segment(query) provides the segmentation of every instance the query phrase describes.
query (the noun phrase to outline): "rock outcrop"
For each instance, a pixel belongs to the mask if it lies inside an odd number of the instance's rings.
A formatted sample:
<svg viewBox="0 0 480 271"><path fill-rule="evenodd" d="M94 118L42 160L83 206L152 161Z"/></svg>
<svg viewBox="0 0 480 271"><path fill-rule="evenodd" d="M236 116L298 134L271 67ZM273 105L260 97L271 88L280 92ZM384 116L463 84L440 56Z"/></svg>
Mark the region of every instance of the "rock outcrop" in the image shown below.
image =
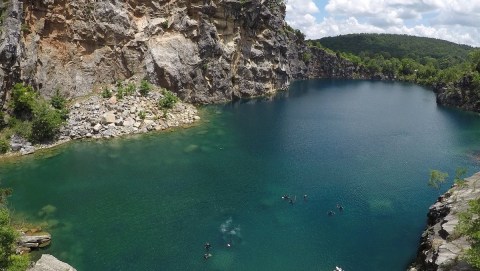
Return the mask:
<svg viewBox="0 0 480 271"><path fill-rule="evenodd" d="M7 92L15 82L24 82L33 86L44 96L51 96L58 88L64 94L72 98L84 96L103 86L127 79L135 81L145 78L151 82L175 92L185 101L196 103L209 103L268 94L287 87L292 79L311 78L371 78L361 68L338 56L331 55L318 48L309 48L301 35L285 24L285 3L278 0L237 0L147 1L81 0L75 1L53 0L14 0L7 2L5 19L2 23L2 42L0 46L0 57L2 68L0 72L0 102L5 102Z"/></svg>
<svg viewBox="0 0 480 271"><path fill-rule="evenodd" d="M33 86L44 96L51 96L57 88L70 97L84 96L100 86L113 83L118 80L147 78L151 82L175 92L185 101L199 103L226 101L241 97L249 97L267 94L286 87L292 79L305 76L307 69L301 57L306 49L305 44L284 22L285 6L281 0L240 0L147 1L81 0L75 1L49 0L13 0L8 3L8 13L2 27L2 46L0 50L2 69L0 76L0 89L3 99L12 82L23 81Z"/></svg>
<svg viewBox="0 0 480 271"><path fill-rule="evenodd" d="M416 261L409 271L424 270L431 271L440 270L460 270L465 271L472 270L476 270L461 259L463 252L471 246L466 237L455 232L455 228L459 221L459 214L467 210L469 201L480 197L480 172L467 179L465 186L454 186L442 196L438 200L435 204L430 207L428 217L427 228L422 235Z"/></svg>
<svg viewBox="0 0 480 271"><path fill-rule="evenodd" d="M478 86L475 85L472 75L466 75L461 79L453 84L437 83L433 88L436 95L436 100L438 104L447 106L460 108L464 110L476 112L480 112L480 99L478 95Z"/></svg>
<svg viewBox="0 0 480 271"><path fill-rule="evenodd" d="M28 269L27 271L76 271L76 269L71 266L70 265L59 260L53 256L48 254L43 254L39 260L37 261L33 267Z"/></svg>

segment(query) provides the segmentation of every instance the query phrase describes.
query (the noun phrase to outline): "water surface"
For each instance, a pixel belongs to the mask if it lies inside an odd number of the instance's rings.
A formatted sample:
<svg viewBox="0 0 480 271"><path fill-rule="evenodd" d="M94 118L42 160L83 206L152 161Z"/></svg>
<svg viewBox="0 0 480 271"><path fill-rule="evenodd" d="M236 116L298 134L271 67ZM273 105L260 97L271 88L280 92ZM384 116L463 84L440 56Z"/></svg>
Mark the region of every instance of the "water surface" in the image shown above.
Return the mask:
<svg viewBox="0 0 480 271"><path fill-rule="evenodd" d="M411 84L364 81L312 80L295 82L289 91L268 99L261 99L207 107L203 116L204 122L194 127L171 132L104 141L79 142L63 146L54 152L0 165L2 183L15 189L10 201L17 216L27 217L29 221L48 222L54 240L52 246L43 252L50 253L82 270L331 270L337 265L347 270L404 270L414 256L429 206L439 194L426 185L429 169L441 169L452 174L457 166L467 166L470 174L479 169L475 156L480 146L480 118L474 114L436 106L433 92ZM205 261L203 244L207 241L212 244L211 258ZM297 200L292 204L280 198L288 193ZM336 209L337 202L345 207L343 213ZM326 216L329 210L335 210L336 216Z"/></svg>

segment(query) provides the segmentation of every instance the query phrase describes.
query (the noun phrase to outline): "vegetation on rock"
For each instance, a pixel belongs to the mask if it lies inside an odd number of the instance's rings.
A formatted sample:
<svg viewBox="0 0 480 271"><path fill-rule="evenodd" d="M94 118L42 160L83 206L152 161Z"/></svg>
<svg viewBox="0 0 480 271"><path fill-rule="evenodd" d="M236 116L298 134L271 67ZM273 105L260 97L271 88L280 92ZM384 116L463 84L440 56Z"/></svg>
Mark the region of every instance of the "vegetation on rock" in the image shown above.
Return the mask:
<svg viewBox="0 0 480 271"><path fill-rule="evenodd" d="M163 88L162 93L163 97L160 99L158 103L160 108L167 109L171 109L178 101L179 100L177 96L174 95L171 91L164 89Z"/></svg>
<svg viewBox="0 0 480 271"><path fill-rule="evenodd" d="M374 78L382 78L413 82L434 88L437 93L437 101L442 104L459 107L468 110L480 112L480 49L435 39L401 35L379 34L356 34L336 37L325 38L315 41L309 41L309 46L326 47L340 56L349 60L356 65L365 67Z"/></svg>
<svg viewBox="0 0 480 271"><path fill-rule="evenodd" d="M10 212L7 207L7 203L6 198L10 195L12 191L10 189L0 188L0 270L19 271L26 270L30 263L28 255L16 255L15 252L16 241L18 237L18 233L12 225L11 222Z"/></svg>
<svg viewBox="0 0 480 271"><path fill-rule="evenodd" d="M41 98L37 92L31 86L20 83L16 83L12 90L12 98L10 102L10 114L6 117L3 111L0 115L1 122L0 129L0 141L3 143L0 152L5 152L8 148L8 140L11 135L16 134L37 143L54 140L59 131L61 126L68 115L66 108L66 99L61 95L59 90L57 90L51 100L47 102L45 99Z"/></svg>
<svg viewBox="0 0 480 271"><path fill-rule="evenodd" d="M471 244L471 248L467 250L464 257L466 261L476 268L480 269L480 198L478 198L469 202L470 207L468 211L461 214L460 217L460 222L457 229L458 229L460 233L465 234L469 239Z"/></svg>
<svg viewBox="0 0 480 271"><path fill-rule="evenodd" d="M150 91L151 91L152 87L152 86L148 81L144 80L142 80L140 84L140 86L139 91L142 96L147 96Z"/></svg>

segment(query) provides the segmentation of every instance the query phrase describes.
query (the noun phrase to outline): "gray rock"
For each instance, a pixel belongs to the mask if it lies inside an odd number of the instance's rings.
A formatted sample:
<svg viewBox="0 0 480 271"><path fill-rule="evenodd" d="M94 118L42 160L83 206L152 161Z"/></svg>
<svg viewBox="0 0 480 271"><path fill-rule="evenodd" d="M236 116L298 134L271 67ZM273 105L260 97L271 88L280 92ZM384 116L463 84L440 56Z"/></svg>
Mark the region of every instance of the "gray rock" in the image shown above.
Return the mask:
<svg viewBox="0 0 480 271"><path fill-rule="evenodd" d="M43 254L41 257L35 264L32 268L28 269L28 271L76 271L76 269L66 263L63 262L59 260L53 256L48 254Z"/></svg>
<svg viewBox="0 0 480 271"><path fill-rule="evenodd" d="M102 129L102 125L98 123L93 127L93 131L96 133L97 133Z"/></svg>
<svg viewBox="0 0 480 271"><path fill-rule="evenodd" d="M102 123L106 124L115 123L116 117L115 118L115 113L114 111L110 111L105 113L102 115Z"/></svg>

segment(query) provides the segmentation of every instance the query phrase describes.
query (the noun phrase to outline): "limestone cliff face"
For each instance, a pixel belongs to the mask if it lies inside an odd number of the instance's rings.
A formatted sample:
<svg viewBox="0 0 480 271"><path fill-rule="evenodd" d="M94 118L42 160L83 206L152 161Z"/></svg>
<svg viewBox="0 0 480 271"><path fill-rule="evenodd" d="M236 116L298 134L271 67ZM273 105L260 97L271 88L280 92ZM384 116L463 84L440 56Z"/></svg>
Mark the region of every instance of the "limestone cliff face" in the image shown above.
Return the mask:
<svg viewBox="0 0 480 271"><path fill-rule="evenodd" d="M466 75L460 80L452 84L448 84L440 83L436 84L433 88L436 94L437 103L443 105L447 106L460 108L469 111L480 112L480 105L478 93L478 87L474 84L472 75Z"/></svg>
<svg viewBox="0 0 480 271"><path fill-rule="evenodd" d="M461 258L466 249L470 248L470 243L466 237L456 233L455 228L459 222L459 214L467 210L469 201L480 197L480 172L467 179L466 185L461 187L456 186L452 188L439 198L437 202L431 206L428 215L427 228L422 235L416 261L409 271L425 270L429 271L444 270L458 270L466 271L477 270L465 262Z"/></svg>
<svg viewBox="0 0 480 271"><path fill-rule="evenodd" d="M307 69L301 57L306 47L286 26L284 19L285 5L279 0L226 0L158 1L136 0L78 0L74 1L60 0L13 0L8 3L8 19L3 24L1 55L2 69L0 76L0 89L3 94L1 101L5 101L5 94L12 82L21 81L31 84L47 97L58 88L71 97L84 96L103 85L126 79L147 79L156 84L176 92L187 101L198 103L206 103L267 94L288 86L291 79L303 77Z"/></svg>

